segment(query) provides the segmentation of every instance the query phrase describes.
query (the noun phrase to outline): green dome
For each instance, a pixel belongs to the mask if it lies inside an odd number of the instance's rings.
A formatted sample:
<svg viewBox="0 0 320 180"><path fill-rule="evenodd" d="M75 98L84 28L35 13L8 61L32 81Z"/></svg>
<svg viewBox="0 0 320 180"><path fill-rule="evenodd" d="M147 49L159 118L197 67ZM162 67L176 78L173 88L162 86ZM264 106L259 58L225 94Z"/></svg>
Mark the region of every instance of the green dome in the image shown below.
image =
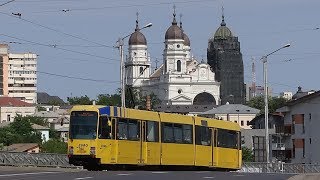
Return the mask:
<svg viewBox="0 0 320 180"><path fill-rule="evenodd" d="M216 31L214 35L214 38L221 39L225 39L229 37L232 37L233 36L231 31L227 26L226 28L226 24L224 20L224 16L222 16L222 20L221 25Z"/></svg>

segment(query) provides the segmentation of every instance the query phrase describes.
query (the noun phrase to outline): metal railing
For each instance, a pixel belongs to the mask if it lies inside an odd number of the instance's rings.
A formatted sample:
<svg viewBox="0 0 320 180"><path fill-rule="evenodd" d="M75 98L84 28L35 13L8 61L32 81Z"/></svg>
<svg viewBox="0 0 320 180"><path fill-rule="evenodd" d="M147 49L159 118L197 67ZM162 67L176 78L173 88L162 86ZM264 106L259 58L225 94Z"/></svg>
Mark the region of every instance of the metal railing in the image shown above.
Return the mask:
<svg viewBox="0 0 320 180"><path fill-rule="evenodd" d="M60 154L38 153L32 153L10 152L0 152L0 166L26 166L49 167L73 168L82 168L78 167L69 164L67 154ZM310 164L305 164L283 163L282 162L276 163L252 162L244 162L240 171L238 172L251 173L320 173L320 165Z"/></svg>
<svg viewBox="0 0 320 180"><path fill-rule="evenodd" d="M39 153L31 153L11 152L0 152L0 166L34 166L41 167L39 166L48 167L64 167L71 168L76 166L72 166L74 165L69 164L68 160L67 155L63 154L59 154Z"/></svg>
<svg viewBox="0 0 320 180"><path fill-rule="evenodd" d="M243 163L241 170L239 170L239 172L256 173L320 173L320 165L310 164L305 164L285 163L281 163L283 162L276 163L272 163L254 162L245 162L247 163Z"/></svg>

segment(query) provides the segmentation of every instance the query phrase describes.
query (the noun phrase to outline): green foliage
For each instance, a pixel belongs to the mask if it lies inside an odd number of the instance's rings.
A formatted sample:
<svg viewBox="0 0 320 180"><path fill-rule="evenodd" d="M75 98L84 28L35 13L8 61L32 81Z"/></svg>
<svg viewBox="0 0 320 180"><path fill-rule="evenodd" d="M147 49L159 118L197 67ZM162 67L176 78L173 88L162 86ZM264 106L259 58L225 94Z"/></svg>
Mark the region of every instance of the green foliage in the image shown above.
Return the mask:
<svg viewBox="0 0 320 180"><path fill-rule="evenodd" d="M254 160L254 158L252 150L250 150L250 149L246 147L242 147L242 158L243 162L253 162Z"/></svg>
<svg viewBox="0 0 320 180"><path fill-rule="evenodd" d="M66 154L67 152L67 143L61 141L57 139L50 139L50 140L42 144L42 152L47 153L53 153Z"/></svg>
<svg viewBox="0 0 320 180"><path fill-rule="evenodd" d="M50 139L55 139L59 140L60 138L59 132L55 130L52 128L50 128L49 131L49 135Z"/></svg>
<svg viewBox="0 0 320 180"><path fill-rule="evenodd" d="M151 105L151 109L154 109L156 105L160 104L161 102L159 98L152 92L149 96L150 96ZM146 105L147 95L143 96L142 95L139 101L139 104L141 108L142 109L146 109Z"/></svg>
<svg viewBox="0 0 320 180"><path fill-rule="evenodd" d="M0 142L5 146L7 146L13 143L14 143L15 140L18 139L18 134L12 132L13 130L9 127L2 127L4 128L0 128Z"/></svg>
<svg viewBox="0 0 320 180"><path fill-rule="evenodd" d="M46 104L51 105L57 106L58 105L63 105L59 100L53 99L52 100L48 100L50 101Z"/></svg>
<svg viewBox="0 0 320 180"><path fill-rule="evenodd" d="M97 98L97 100L96 104L99 105L116 106L121 106L121 95L119 94L99 94Z"/></svg>
<svg viewBox="0 0 320 180"><path fill-rule="evenodd" d="M34 116L28 116L24 117L24 118L28 119L31 124L36 124L46 127L50 124L49 123L46 118L42 117Z"/></svg>
<svg viewBox="0 0 320 180"><path fill-rule="evenodd" d="M32 126L30 121L31 117L22 117L21 115L17 115L15 118L14 122L13 122L8 126L0 129L0 142L7 146L8 145L15 143L36 143L41 144L42 141L40 133L32 129Z"/></svg>
<svg viewBox="0 0 320 180"><path fill-rule="evenodd" d="M269 113L272 113L276 111L276 109L283 107L287 101L285 98L280 97L270 97L269 95L268 99L268 103ZM251 100L247 102L247 105L254 108L259 109L261 114L264 114L265 103L264 102L264 97L262 96L258 96L251 99Z"/></svg>
<svg viewBox="0 0 320 180"><path fill-rule="evenodd" d="M92 105L93 100L89 100L91 99L86 95L85 96L77 97L68 97L67 100L68 101L70 105Z"/></svg>

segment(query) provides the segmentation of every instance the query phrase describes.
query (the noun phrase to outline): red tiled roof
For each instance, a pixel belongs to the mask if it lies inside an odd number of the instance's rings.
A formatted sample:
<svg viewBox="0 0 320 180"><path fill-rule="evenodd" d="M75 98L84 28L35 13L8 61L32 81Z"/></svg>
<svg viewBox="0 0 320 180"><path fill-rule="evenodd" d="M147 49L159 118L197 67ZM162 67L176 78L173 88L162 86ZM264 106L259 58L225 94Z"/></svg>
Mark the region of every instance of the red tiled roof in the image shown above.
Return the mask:
<svg viewBox="0 0 320 180"><path fill-rule="evenodd" d="M4 97L0 97L0 107L29 107L33 106L32 104L25 102L22 101L16 98L9 97L3 96Z"/></svg>

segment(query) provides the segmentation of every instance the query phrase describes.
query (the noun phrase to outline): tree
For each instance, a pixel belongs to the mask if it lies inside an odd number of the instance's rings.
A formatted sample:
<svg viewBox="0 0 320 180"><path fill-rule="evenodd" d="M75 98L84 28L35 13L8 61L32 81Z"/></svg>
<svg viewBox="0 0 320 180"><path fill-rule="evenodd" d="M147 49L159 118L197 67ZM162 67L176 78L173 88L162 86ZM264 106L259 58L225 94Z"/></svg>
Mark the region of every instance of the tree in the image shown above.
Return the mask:
<svg viewBox="0 0 320 180"><path fill-rule="evenodd" d="M14 119L14 123L13 121L8 127L2 128L0 135L0 139L5 145L9 145L15 143L36 143L41 144L42 140L41 137L41 133L40 133L33 129L30 121L30 117L22 117L21 115L17 115Z"/></svg>
<svg viewBox="0 0 320 180"><path fill-rule="evenodd" d="M13 143L19 138L18 135L18 134L12 132L13 130L9 127L2 127L4 128L0 128L0 142L5 146L7 146Z"/></svg>
<svg viewBox="0 0 320 180"><path fill-rule="evenodd" d="M115 106L121 106L121 95L118 93L114 94L100 94L98 95L96 104L100 105Z"/></svg>
<svg viewBox="0 0 320 180"><path fill-rule="evenodd" d="M77 97L68 97L67 100L68 101L70 105L92 105L92 102L94 101L90 100L90 99L86 94L85 96Z"/></svg>
<svg viewBox="0 0 320 180"><path fill-rule="evenodd" d="M60 141L62 140L55 139L51 139L47 141L48 142L43 143L41 147L41 151L45 153L53 153L66 154L67 152L67 143Z"/></svg>
<svg viewBox="0 0 320 180"><path fill-rule="evenodd" d="M47 127L48 125L49 127L49 123L47 119L43 117L33 116L27 116L24 118L28 119L31 124L36 124Z"/></svg>
<svg viewBox="0 0 320 180"><path fill-rule="evenodd" d="M270 97L269 95L268 100L268 105L269 113L272 113L276 111L276 109L283 107L287 101L285 98L279 97ZM247 102L247 105L254 108L259 109L261 114L264 114L265 103L264 102L264 97L262 96L258 96L251 99L251 100Z"/></svg>
<svg viewBox="0 0 320 180"><path fill-rule="evenodd" d="M151 109L154 109L156 105L160 104L161 102L159 98L152 92L149 96L150 96L151 105ZM147 95L144 95L144 97L143 95L139 101L139 104L141 109L146 109L146 107Z"/></svg>
<svg viewBox="0 0 320 180"><path fill-rule="evenodd" d="M251 151L250 149L246 147L242 147L242 158L243 162L253 162L254 160L252 149Z"/></svg>
<svg viewBox="0 0 320 180"><path fill-rule="evenodd" d="M50 139L55 139L60 140L60 137L59 132L52 128L50 128L49 131L49 135Z"/></svg>

